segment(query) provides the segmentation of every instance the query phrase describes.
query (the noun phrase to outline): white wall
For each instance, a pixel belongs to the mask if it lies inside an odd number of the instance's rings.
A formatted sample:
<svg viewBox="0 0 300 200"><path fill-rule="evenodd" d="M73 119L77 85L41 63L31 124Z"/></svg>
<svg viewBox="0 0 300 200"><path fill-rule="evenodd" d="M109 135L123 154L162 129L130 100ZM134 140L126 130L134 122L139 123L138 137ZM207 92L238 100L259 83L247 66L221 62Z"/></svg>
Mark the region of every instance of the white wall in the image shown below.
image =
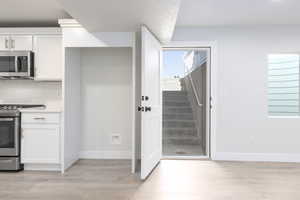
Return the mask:
<svg viewBox="0 0 300 200"><path fill-rule="evenodd" d="M216 140L217 150L216 159L243 160L290 161L300 161L300 118L268 118L267 93L267 55L271 53L300 52L300 26L270 26L268 27L261 27L195 28L177 28L174 35L173 41L217 41L218 55L217 54L218 69L217 130Z"/></svg>
<svg viewBox="0 0 300 200"><path fill-rule="evenodd" d="M64 146L63 144L64 150L63 148L64 169L68 168L75 162L79 159L81 128L81 92L80 84L81 80L80 67L80 48L65 48L65 61L63 89L64 95L64 104L63 121L64 125L63 130L64 135L63 140Z"/></svg>
<svg viewBox="0 0 300 200"><path fill-rule="evenodd" d="M61 82L38 82L30 80L0 80L0 103L24 103L41 104L45 104L51 106L60 106L62 98L61 86Z"/></svg>
<svg viewBox="0 0 300 200"><path fill-rule="evenodd" d="M180 78L164 77L162 78L161 79L161 87L162 91L178 91L182 89L181 87Z"/></svg>
<svg viewBox="0 0 300 200"><path fill-rule="evenodd" d="M80 156L83 158L131 158L132 126L132 92L132 52L131 48L81 48L81 112L82 110L81 121L82 125L81 132L81 151ZM121 137L121 144L115 145L111 143L111 136L118 133Z"/></svg>

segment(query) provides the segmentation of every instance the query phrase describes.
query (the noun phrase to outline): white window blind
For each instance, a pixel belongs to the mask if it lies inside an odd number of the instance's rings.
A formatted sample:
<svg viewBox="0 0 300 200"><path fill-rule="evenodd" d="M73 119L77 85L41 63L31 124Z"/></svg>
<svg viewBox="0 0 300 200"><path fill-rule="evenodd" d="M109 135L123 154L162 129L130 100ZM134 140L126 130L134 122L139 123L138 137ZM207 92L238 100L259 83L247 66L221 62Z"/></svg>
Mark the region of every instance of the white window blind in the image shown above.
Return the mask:
<svg viewBox="0 0 300 200"><path fill-rule="evenodd" d="M269 71L268 76L268 99L269 115L274 116L299 116L299 64L299 54L272 54L268 56L268 67Z"/></svg>

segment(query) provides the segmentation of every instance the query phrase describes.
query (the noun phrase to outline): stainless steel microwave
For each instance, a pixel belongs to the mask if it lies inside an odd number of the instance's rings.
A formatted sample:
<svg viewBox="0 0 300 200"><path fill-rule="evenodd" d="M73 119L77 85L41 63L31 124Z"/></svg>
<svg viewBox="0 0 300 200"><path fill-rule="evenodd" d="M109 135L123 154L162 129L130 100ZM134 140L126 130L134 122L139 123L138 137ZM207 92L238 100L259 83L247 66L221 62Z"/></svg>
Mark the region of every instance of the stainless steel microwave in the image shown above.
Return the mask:
<svg viewBox="0 0 300 200"><path fill-rule="evenodd" d="M3 78L9 78L32 79L34 76L34 53L31 51L0 51L0 77Z"/></svg>

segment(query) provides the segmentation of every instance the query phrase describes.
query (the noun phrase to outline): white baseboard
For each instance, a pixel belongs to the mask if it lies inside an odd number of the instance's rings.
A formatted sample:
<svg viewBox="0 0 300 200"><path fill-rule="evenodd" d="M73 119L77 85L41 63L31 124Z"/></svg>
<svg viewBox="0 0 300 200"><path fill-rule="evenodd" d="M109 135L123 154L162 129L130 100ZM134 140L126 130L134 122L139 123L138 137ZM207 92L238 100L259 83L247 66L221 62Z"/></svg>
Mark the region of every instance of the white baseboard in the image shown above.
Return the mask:
<svg viewBox="0 0 300 200"><path fill-rule="evenodd" d="M57 172L61 171L61 165L59 164L24 164L24 170L33 171L57 171Z"/></svg>
<svg viewBox="0 0 300 200"><path fill-rule="evenodd" d="M86 159L131 159L131 151L81 151L79 154L79 158Z"/></svg>
<svg viewBox="0 0 300 200"><path fill-rule="evenodd" d="M296 154L274 153L241 153L223 152L216 152L216 154L214 156L213 160L226 161L248 161L267 162L300 162L300 154Z"/></svg>
<svg viewBox="0 0 300 200"><path fill-rule="evenodd" d="M64 168L63 172L64 172L74 165L79 159L80 158L75 157L77 158L73 158L73 159L66 162Z"/></svg>

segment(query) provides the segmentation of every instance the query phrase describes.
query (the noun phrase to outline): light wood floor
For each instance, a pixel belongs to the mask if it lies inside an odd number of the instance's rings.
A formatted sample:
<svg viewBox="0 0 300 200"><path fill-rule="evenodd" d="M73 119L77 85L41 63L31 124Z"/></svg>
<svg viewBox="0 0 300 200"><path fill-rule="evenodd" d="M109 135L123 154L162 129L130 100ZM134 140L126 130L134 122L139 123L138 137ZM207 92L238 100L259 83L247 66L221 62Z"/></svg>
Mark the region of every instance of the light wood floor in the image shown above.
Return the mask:
<svg viewBox="0 0 300 200"><path fill-rule="evenodd" d="M81 160L64 175L54 172L33 172L9 173L0 173L0 200L7 200L91 200L182 200L295 200L300 200L300 164L274 163L226 162L175 160L164 160L153 173L146 182L142 182L134 175L130 174L130 161L117 161Z"/></svg>

